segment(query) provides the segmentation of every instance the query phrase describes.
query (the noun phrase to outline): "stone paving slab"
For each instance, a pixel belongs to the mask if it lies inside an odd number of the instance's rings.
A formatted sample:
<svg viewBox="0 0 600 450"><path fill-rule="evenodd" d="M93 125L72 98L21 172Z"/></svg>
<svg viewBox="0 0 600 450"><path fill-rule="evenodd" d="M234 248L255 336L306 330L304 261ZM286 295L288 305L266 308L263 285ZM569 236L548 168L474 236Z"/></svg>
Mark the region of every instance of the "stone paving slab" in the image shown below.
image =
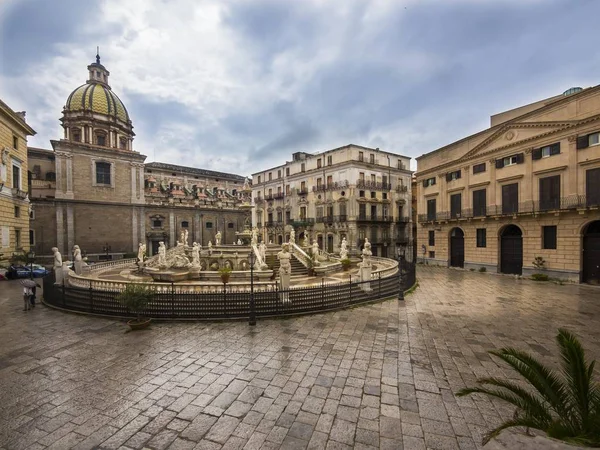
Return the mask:
<svg viewBox="0 0 600 450"><path fill-rule="evenodd" d="M199 323L156 323L148 330L127 334L125 324L114 320L63 313L38 305L33 311L22 312L19 282L0 282L0 449L262 449L277 448L304 449L387 448L394 449L477 449L485 431L513 413L505 404L482 397L457 398L452 394L481 376L516 376L489 356L485 350L511 345L531 351L552 365L558 362L554 338L557 327L565 327L580 335L591 357L600 358L600 288L578 285L559 285L441 268L418 267L420 287L402 303L394 300L332 313L281 320L260 320L254 329L243 322Z"/></svg>

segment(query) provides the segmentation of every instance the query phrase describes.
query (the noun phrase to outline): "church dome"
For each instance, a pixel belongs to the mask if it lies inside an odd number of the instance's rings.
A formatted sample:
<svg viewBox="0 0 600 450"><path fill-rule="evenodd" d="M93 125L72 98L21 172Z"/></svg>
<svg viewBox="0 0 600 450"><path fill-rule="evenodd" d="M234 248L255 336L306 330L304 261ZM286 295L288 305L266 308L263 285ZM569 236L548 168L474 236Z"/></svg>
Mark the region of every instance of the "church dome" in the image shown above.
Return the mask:
<svg viewBox="0 0 600 450"><path fill-rule="evenodd" d="M123 103L107 84L100 82L96 82L92 79L85 84L75 89L68 97L65 107L65 111L90 111L96 113L115 117L125 122L129 122L129 115Z"/></svg>

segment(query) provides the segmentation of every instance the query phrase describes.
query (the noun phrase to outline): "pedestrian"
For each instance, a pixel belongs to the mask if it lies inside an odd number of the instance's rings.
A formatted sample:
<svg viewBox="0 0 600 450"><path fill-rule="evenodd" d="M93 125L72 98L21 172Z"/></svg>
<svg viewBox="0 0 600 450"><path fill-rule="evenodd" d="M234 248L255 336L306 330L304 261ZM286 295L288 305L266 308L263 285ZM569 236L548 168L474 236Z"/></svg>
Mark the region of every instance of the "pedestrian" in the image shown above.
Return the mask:
<svg viewBox="0 0 600 450"><path fill-rule="evenodd" d="M32 293L30 297L30 303L32 308L35 308L36 304L35 302L36 298L36 287L38 286L37 283L35 287L34 285L31 289Z"/></svg>
<svg viewBox="0 0 600 450"><path fill-rule="evenodd" d="M23 311L27 311L31 309L31 297L33 294L32 290L30 287L24 286L23 289L23 293L24 307Z"/></svg>

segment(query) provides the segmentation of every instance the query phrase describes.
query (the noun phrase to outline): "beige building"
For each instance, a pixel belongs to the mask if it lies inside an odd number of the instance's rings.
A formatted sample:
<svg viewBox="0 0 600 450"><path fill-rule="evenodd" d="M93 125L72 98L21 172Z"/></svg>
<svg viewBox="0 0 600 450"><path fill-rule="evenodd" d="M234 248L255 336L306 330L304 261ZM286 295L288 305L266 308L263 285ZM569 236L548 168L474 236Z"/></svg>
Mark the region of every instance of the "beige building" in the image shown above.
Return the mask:
<svg viewBox="0 0 600 450"><path fill-rule="evenodd" d="M0 100L0 240L0 265L7 266L11 257L15 254L23 254L28 251L30 246L28 184L27 137L36 133L25 121L25 112L14 112L10 107Z"/></svg>
<svg viewBox="0 0 600 450"><path fill-rule="evenodd" d="M370 240L374 255L395 257L408 242L410 237L411 201L411 172L409 168L410 158L381 150L354 145L346 146L314 154L300 152L292 154L292 161L252 175L253 200L256 206L252 223L259 228L263 240L275 243L288 242L290 230L295 229L296 241L316 241L321 249L331 253L338 252L341 241L346 236L349 252L356 254L366 238Z"/></svg>
<svg viewBox="0 0 600 450"><path fill-rule="evenodd" d="M551 277L595 283L600 280L600 86L586 89L573 88L560 95L492 116L490 128L417 158L418 256L422 262L496 272L528 275L543 272ZM541 269L533 264L543 262Z"/></svg>
<svg viewBox="0 0 600 450"><path fill-rule="evenodd" d="M206 245L219 230L227 243L233 243L235 232L243 230L244 221L250 218L237 208L241 202L238 193L246 178L236 175L155 162L144 165L146 157L133 149L133 125L126 108L110 87L108 71L97 56L96 62L88 66L89 77L86 83L73 91L66 101L61 120L64 131L63 139L51 141L52 150L29 148L28 155L32 188L31 197L33 209L31 220L33 246L38 254L49 255L55 245L67 258L76 243L91 260L117 258L129 253L137 252L138 243L146 243L149 255L155 254L160 240L171 246L175 246L181 232L187 229L190 243L194 240Z"/></svg>

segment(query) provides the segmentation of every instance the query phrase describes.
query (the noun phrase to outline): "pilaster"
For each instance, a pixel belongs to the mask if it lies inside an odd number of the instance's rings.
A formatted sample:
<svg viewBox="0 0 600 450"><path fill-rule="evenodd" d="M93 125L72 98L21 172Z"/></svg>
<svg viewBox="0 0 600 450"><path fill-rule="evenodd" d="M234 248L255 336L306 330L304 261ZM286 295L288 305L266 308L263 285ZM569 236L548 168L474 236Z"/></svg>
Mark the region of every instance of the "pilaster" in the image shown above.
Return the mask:
<svg viewBox="0 0 600 450"><path fill-rule="evenodd" d="M69 153L64 156L65 161L66 165L66 192L64 197L70 199L74 199L73 186L73 155Z"/></svg>
<svg viewBox="0 0 600 450"><path fill-rule="evenodd" d="M577 135L573 135L568 137L568 164L570 169L565 172L565 177L564 184L565 192L562 196L567 196L576 195L578 192L578 168L577 164L578 160L578 155L577 151L576 146Z"/></svg>
<svg viewBox="0 0 600 450"><path fill-rule="evenodd" d="M137 249L138 245L138 212L136 207L132 207L131 214L132 212L132 250L134 253Z"/></svg>
<svg viewBox="0 0 600 450"><path fill-rule="evenodd" d="M63 205L59 203L56 207L56 227L57 231L56 240L56 245L59 250L63 255L65 254L64 235L64 224L63 209Z"/></svg>
<svg viewBox="0 0 600 450"><path fill-rule="evenodd" d="M175 220L175 216L173 212L171 210L169 213L169 220L170 240L169 244L170 248L175 246L177 241L176 240Z"/></svg>
<svg viewBox="0 0 600 450"><path fill-rule="evenodd" d="M70 255L71 250L75 244L74 216L73 211L73 205L67 204L67 239L68 251Z"/></svg>

